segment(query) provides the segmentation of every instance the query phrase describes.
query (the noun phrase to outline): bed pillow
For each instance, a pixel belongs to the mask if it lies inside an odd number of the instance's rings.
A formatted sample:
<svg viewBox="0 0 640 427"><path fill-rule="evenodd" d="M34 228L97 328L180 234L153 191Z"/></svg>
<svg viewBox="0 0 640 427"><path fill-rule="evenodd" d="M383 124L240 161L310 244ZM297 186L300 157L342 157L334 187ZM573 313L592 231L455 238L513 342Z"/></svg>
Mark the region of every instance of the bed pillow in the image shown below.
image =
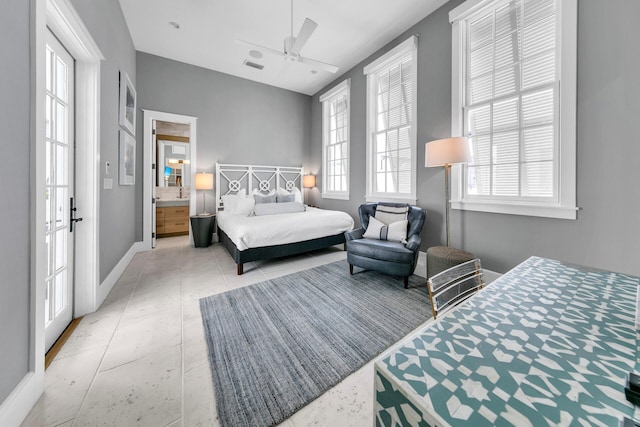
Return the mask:
<svg viewBox="0 0 640 427"><path fill-rule="evenodd" d="M408 220L404 220L393 222L387 225L373 217L370 217L368 227L362 237L372 239L383 240L406 243L407 230Z"/></svg>
<svg viewBox="0 0 640 427"><path fill-rule="evenodd" d="M276 193L276 199L277 203L295 202L295 195L293 194L288 194Z"/></svg>
<svg viewBox="0 0 640 427"><path fill-rule="evenodd" d="M294 202L281 202L283 203L260 204L256 204L254 208L254 212L255 216L270 215L287 213L304 212L305 208L302 203Z"/></svg>
<svg viewBox="0 0 640 427"><path fill-rule="evenodd" d="M230 214L235 215L249 216L253 210L255 203L254 199L243 194L239 194L235 195L225 195L221 196L223 202L224 210Z"/></svg>
<svg viewBox="0 0 640 427"><path fill-rule="evenodd" d="M389 224L407 219L409 205L397 207L378 204L376 207L376 211L374 217L379 221L385 224Z"/></svg>
<svg viewBox="0 0 640 427"><path fill-rule="evenodd" d="M294 187L291 192L290 192L283 188L279 188L276 192L277 197L281 197L282 198L282 202L293 201L300 203L302 203L302 196L300 191L298 187ZM288 196L290 196L292 195L294 196L293 200L288 200ZM278 200L279 204L281 202L279 198ZM287 200L283 199L287 197Z"/></svg>

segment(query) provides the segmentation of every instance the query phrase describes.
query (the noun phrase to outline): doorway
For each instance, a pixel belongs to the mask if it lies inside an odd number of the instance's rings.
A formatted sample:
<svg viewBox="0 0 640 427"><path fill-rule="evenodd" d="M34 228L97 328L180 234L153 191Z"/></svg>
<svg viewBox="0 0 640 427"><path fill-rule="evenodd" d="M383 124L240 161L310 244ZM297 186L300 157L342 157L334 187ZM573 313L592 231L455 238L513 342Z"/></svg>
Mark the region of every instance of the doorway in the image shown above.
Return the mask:
<svg viewBox="0 0 640 427"><path fill-rule="evenodd" d="M161 172L161 180L164 176L165 166L161 167L157 159L157 140L158 132L157 125L162 122L177 125L183 129L188 129L189 135L189 155L184 159L189 161L188 170L181 166L181 183L194 182L196 168L197 138L197 118L195 117L143 109L143 169L144 179L143 198L144 202L143 207L143 243L144 250L150 250L155 247L156 231L156 210L158 206L156 198L156 184L158 180L158 173ZM188 215L192 215L196 212L195 185L189 185L187 189L183 187L182 198L189 197L184 208L188 207ZM164 140L176 141L175 137L167 136L165 131L163 135ZM193 245L193 237L189 226L189 243ZM176 142L186 142L181 140L179 134ZM175 171L171 168L169 179Z"/></svg>
<svg viewBox="0 0 640 427"><path fill-rule="evenodd" d="M46 35L45 62L46 89L45 102L46 125L45 130L45 242L47 250L46 262L45 303L45 350L49 350L70 323L73 315L74 265L75 243L73 226L76 221L74 200L75 196L75 92L75 65L72 57L49 30Z"/></svg>

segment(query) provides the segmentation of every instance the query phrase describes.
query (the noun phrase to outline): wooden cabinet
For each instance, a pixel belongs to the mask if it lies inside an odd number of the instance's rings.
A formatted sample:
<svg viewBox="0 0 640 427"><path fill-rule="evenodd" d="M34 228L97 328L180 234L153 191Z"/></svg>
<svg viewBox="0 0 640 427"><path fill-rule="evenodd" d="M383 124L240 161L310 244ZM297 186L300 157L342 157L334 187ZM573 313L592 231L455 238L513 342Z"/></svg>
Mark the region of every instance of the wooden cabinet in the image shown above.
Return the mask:
<svg viewBox="0 0 640 427"><path fill-rule="evenodd" d="M161 237L167 235L184 235L189 233L189 206L173 206L169 207L156 207L156 236Z"/></svg>

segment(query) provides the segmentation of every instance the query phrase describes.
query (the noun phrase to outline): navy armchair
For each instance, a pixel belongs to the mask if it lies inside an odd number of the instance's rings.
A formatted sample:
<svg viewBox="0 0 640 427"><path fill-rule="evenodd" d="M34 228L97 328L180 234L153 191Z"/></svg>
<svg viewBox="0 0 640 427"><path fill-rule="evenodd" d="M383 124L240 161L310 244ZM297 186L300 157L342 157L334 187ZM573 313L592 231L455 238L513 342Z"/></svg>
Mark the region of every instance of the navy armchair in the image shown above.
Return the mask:
<svg viewBox="0 0 640 427"><path fill-rule="evenodd" d="M390 203L366 203L359 206L359 214L362 227L345 233L347 253L347 260L349 264L350 274L353 274L353 267L356 266L365 269L380 271L393 276L402 276L404 281L404 287L408 288L408 279L413 273L417 263L418 253L421 241L420 233L425 221L426 211L416 206L409 206L407 218L408 222L407 229L407 239L406 243L366 238L362 238L368 226L370 217L375 217L377 206L385 206L398 207L407 206L406 204Z"/></svg>

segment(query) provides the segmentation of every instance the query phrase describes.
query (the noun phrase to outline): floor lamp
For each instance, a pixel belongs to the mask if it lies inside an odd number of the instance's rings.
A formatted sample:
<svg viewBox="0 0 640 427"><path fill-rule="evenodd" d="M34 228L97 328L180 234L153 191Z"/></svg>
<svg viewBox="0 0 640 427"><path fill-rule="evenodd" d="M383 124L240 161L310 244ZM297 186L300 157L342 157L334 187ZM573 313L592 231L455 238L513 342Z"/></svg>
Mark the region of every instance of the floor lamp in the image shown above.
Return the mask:
<svg viewBox="0 0 640 427"><path fill-rule="evenodd" d="M195 186L196 190L213 190L213 174L202 172L204 173L196 173L195 178ZM200 215L208 215L208 212L206 210L206 202L205 197L207 193L203 192L203 213Z"/></svg>
<svg viewBox="0 0 640 427"><path fill-rule="evenodd" d="M463 163L470 161L470 152L467 137L452 137L433 141L426 143L425 150L425 167L435 167L444 166L445 170L445 193L446 215L446 246L450 247L450 222L449 218L450 210L450 186L449 182L451 166L452 164Z"/></svg>

